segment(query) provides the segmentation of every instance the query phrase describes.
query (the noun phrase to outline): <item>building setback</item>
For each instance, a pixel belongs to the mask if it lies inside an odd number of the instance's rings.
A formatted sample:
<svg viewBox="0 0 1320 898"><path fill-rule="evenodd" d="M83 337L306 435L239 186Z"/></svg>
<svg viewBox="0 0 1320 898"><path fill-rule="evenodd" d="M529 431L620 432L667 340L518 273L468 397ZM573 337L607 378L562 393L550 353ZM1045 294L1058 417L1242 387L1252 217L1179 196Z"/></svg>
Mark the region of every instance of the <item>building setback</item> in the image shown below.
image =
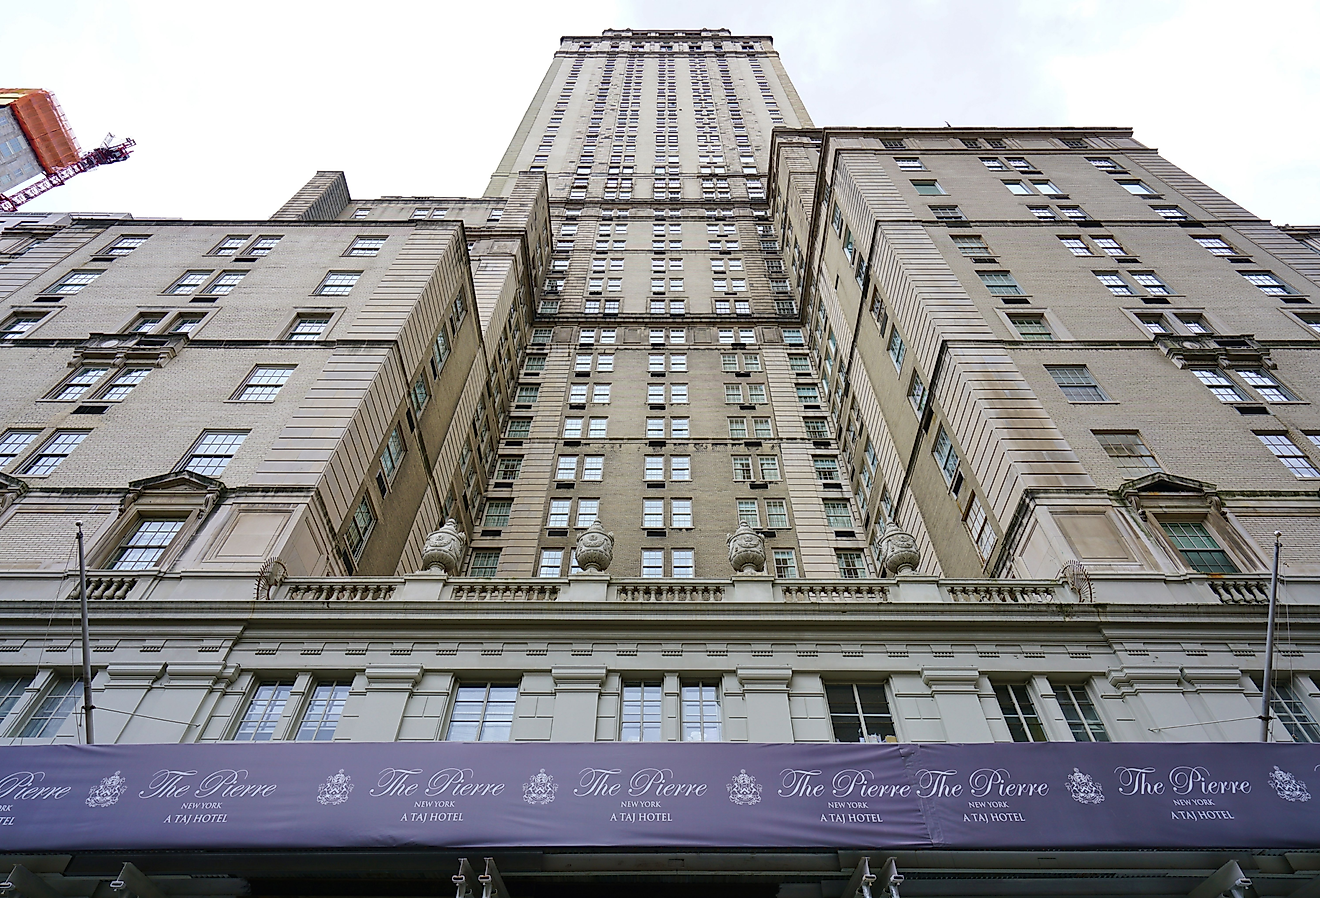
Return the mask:
<svg viewBox="0 0 1320 898"><path fill-rule="evenodd" d="M617 31L565 38L482 198L351 197L344 172L319 172L268 220L144 220L125 215L14 215L0 218L0 660L0 778L86 740L79 677L75 521L87 533L96 742L116 744L70 798L80 813L154 800L170 789L130 765L280 763L324 781L307 814L406 793L409 758L509 764L507 829L301 844L290 821L250 844L221 828L211 845L100 835L39 842L37 821L8 842L20 895L83 894L117 877L138 895L377 894L380 869L392 870L391 894L422 894L489 845L515 896L575 891L717 889L795 898L852 898L849 876L896 856L905 895L1220 895L1248 876L1259 895L1312 894L1320 839L1304 815L1318 757L1304 744L1267 756L1245 752L1260 730L1269 570L1277 530L1283 541L1272 741L1320 743L1320 418L1312 404L1320 373L1320 252L1314 228L1275 229L1115 128L839 129L814 126L767 37L707 31ZM605 792L615 758L652 757L675 797L684 757L712 766L740 744L752 759L788 752L768 777L746 761L707 787L724 804L697 822L616 841L570 816L553 839L518 842L525 814ZM729 810L804 795L845 759L874 779L886 763L928 804L910 810L823 806L792 838L730 824L726 838L691 835ZM968 826L1062 821L1039 840L970 836L936 814L941 758L962 768L958 788L1010 796L1037 768L1064 807L958 804ZM1166 838L1134 816L1127 842L1093 821L1073 836L1067 817L1145 789L1126 750L1148 752ZM1185 767L1198 785L1275 804L1168 804ZM1196 822L1249 819L1262 844L1229 828L1190 837ZM319 756L297 746L256 750L233 742L332 742ZM570 743L556 746L446 746L437 742ZM612 809L669 817L675 804ZM834 813L839 837L814 834ZM462 814L436 801L422 815Z"/></svg>

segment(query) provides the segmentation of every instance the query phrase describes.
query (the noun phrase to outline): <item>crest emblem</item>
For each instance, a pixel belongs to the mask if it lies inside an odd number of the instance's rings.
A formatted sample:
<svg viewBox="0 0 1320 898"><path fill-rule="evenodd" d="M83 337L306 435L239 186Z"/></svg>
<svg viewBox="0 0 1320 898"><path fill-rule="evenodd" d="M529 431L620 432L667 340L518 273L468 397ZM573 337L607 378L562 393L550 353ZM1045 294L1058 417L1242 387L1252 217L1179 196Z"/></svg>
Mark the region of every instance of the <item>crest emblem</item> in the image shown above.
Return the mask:
<svg viewBox="0 0 1320 898"><path fill-rule="evenodd" d="M85 802L87 806L95 808L109 807L117 803L127 789L127 779L121 775L120 771L116 771L113 775L102 779L100 784L91 788Z"/></svg>
<svg viewBox="0 0 1320 898"><path fill-rule="evenodd" d="M341 768L337 773L330 776L318 788L317 802L327 806L341 804L348 800L350 794L354 787L350 776Z"/></svg>
<svg viewBox="0 0 1320 898"><path fill-rule="evenodd" d="M524 801L532 805L546 805L553 801L559 785L553 782L553 776L547 773L542 767L539 772L531 776L528 781L523 787Z"/></svg>
<svg viewBox="0 0 1320 898"><path fill-rule="evenodd" d="M1269 782L1280 798L1290 802L1309 801L1311 797L1305 783L1296 779L1291 773L1281 770L1278 766L1274 766L1273 770L1268 777Z"/></svg>
<svg viewBox="0 0 1320 898"><path fill-rule="evenodd" d="M755 777L747 773L743 768L739 773L733 777L731 783L726 786L731 801L736 804L746 806L758 804L761 800L762 786L756 782Z"/></svg>
<svg viewBox="0 0 1320 898"><path fill-rule="evenodd" d="M1105 800L1102 786L1094 781L1090 775L1081 772L1074 766L1073 773L1066 778L1066 786L1072 798L1079 803L1088 804L1099 804Z"/></svg>

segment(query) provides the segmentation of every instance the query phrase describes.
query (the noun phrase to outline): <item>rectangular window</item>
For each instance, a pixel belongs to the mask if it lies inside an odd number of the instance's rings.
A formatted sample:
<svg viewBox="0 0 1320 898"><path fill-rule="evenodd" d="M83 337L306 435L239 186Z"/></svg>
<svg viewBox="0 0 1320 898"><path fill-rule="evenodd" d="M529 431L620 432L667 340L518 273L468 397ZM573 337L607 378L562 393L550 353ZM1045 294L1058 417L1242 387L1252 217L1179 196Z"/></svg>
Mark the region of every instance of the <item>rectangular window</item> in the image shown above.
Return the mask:
<svg viewBox="0 0 1320 898"><path fill-rule="evenodd" d="M826 684L825 688L835 742L851 743L896 741L896 732L883 683L869 684Z"/></svg>
<svg viewBox="0 0 1320 898"><path fill-rule="evenodd" d="M729 435L731 439L746 439L748 435L747 422L745 418L739 417L732 417L727 419Z"/></svg>
<svg viewBox="0 0 1320 898"><path fill-rule="evenodd" d="M331 318L330 314L300 314L285 338L291 341L306 342L316 341L320 339L329 325Z"/></svg>
<svg viewBox="0 0 1320 898"><path fill-rule="evenodd" d="M896 158L895 161L899 169L903 171L923 171L927 170L922 161L918 158Z"/></svg>
<svg viewBox="0 0 1320 898"><path fill-rule="evenodd" d="M537 573L537 577L548 578L560 577L561 573L564 549L560 548L541 550Z"/></svg>
<svg viewBox="0 0 1320 898"><path fill-rule="evenodd" d="M1110 741L1102 721L1084 686L1068 684L1052 684L1054 694L1059 703L1072 734L1075 742L1106 742Z"/></svg>
<svg viewBox="0 0 1320 898"><path fill-rule="evenodd" d="M487 684L460 685L456 692L452 716L445 737L446 741L510 741L518 689L517 685L507 684L485 683Z"/></svg>
<svg viewBox="0 0 1320 898"><path fill-rule="evenodd" d="M498 480L512 480L517 478L519 474L523 456L517 455L498 456L495 478Z"/></svg>
<svg viewBox="0 0 1320 898"><path fill-rule="evenodd" d="M12 709L24 695L27 687L30 682L30 677L24 676L17 677L0 677L0 721L4 720Z"/></svg>
<svg viewBox="0 0 1320 898"><path fill-rule="evenodd" d="M219 275L202 291L202 295L213 296L228 295L243 278L246 272L242 271L233 271L229 272L223 272Z"/></svg>
<svg viewBox="0 0 1320 898"><path fill-rule="evenodd" d="M184 520L180 519L143 519L122 541L109 565L110 570L144 570L156 567L162 555L182 527Z"/></svg>
<svg viewBox="0 0 1320 898"><path fill-rule="evenodd" d="M21 338L34 328L45 317L45 313L16 313L8 318L0 328L0 342L10 342Z"/></svg>
<svg viewBox="0 0 1320 898"><path fill-rule="evenodd" d="M259 683L246 708L233 737L234 741L270 741L273 737L292 690L292 682L280 682Z"/></svg>
<svg viewBox="0 0 1320 898"><path fill-rule="evenodd" d="M237 255L239 251L249 239L250 235L230 235L221 240L212 250L209 254L219 256L232 256Z"/></svg>
<svg viewBox="0 0 1320 898"><path fill-rule="evenodd" d="M596 498L583 498L578 500L578 507L574 522L574 527L588 527L597 520L600 500Z"/></svg>
<svg viewBox="0 0 1320 898"><path fill-rule="evenodd" d="M910 384L908 394L908 399L919 416L924 409L928 394L927 390L920 376L914 372Z"/></svg>
<svg viewBox="0 0 1320 898"><path fill-rule="evenodd" d="M530 431L531 419L527 418L513 418L509 420L506 435L508 439L518 439L530 437Z"/></svg>
<svg viewBox="0 0 1320 898"><path fill-rule="evenodd" d="M1320 472L1307 456L1303 450L1299 447L1287 436L1283 434L1256 434L1262 443L1298 478L1320 478Z"/></svg>
<svg viewBox="0 0 1320 898"><path fill-rule="evenodd" d="M962 256L974 257L989 256L994 255L981 236L977 235L952 235L951 240Z"/></svg>
<svg viewBox="0 0 1320 898"><path fill-rule="evenodd" d="M1247 397L1220 369L1191 369L1193 374L1207 387L1216 398L1223 402L1242 402L1247 401Z"/></svg>
<svg viewBox="0 0 1320 898"><path fill-rule="evenodd" d="M1132 276L1135 281L1144 288L1152 295L1172 295L1173 291L1156 275L1152 272L1133 272Z"/></svg>
<svg viewBox="0 0 1320 898"><path fill-rule="evenodd" d="M575 479L577 470L577 463L578 457L574 455L566 456L562 455L557 458L557 463L555 477L556 481L570 481Z"/></svg>
<svg viewBox="0 0 1320 898"><path fill-rule="evenodd" d="M758 464L761 481L776 481L780 479L780 474L779 461L777 456L758 456Z"/></svg>
<svg viewBox="0 0 1320 898"><path fill-rule="evenodd" d="M1021 338L1025 341L1053 341L1054 337L1048 326L1043 315L1038 314L1030 315L1013 315L1008 318Z"/></svg>
<svg viewBox="0 0 1320 898"><path fill-rule="evenodd" d="M149 236L143 235L124 235L100 252L104 255L121 256L127 256L135 249L145 243Z"/></svg>
<svg viewBox="0 0 1320 898"><path fill-rule="evenodd" d="M775 577L779 579L796 579L798 575L794 549L773 549L772 553L775 572Z"/></svg>
<svg viewBox="0 0 1320 898"><path fill-rule="evenodd" d="M773 433L771 419L767 418L752 418L753 436L758 439L769 439L773 437Z"/></svg>
<svg viewBox="0 0 1320 898"><path fill-rule="evenodd" d="M918 195L946 195L946 192L936 180L915 180L911 182L915 190Z"/></svg>
<svg viewBox="0 0 1320 898"><path fill-rule="evenodd" d="M1033 191L1024 181L1018 180L1004 180L1002 182L1009 192L1015 195L1024 196L1028 196L1033 195Z"/></svg>
<svg viewBox="0 0 1320 898"><path fill-rule="evenodd" d="M1091 238L1102 252L1108 256L1123 257L1129 255L1124 248L1115 238L1104 236L1096 236Z"/></svg>
<svg viewBox="0 0 1320 898"><path fill-rule="evenodd" d="M1057 220L1058 217L1050 206L1037 206L1031 205L1027 207L1036 219L1041 220Z"/></svg>
<svg viewBox="0 0 1320 898"><path fill-rule="evenodd" d="M315 291L315 295L328 295L339 296L349 294L361 276L361 272L332 271L328 273Z"/></svg>
<svg viewBox="0 0 1320 898"><path fill-rule="evenodd" d="M906 346L900 334L895 326L891 332L890 338L888 344L888 350L896 370L901 370L906 351Z"/></svg>
<svg viewBox="0 0 1320 898"><path fill-rule="evenodd" d="M247 431L204 431L181 465L179 470L185 470L211 477L218 477L222 474L247 435Z"/></svg>
<svg viewBox="0 0 1320 898"><path fill-rule="evenodd" d="M1075 256L1082 257L1095 255L1085 241L1079 237L1071 237L1061 236L1058 240Z"/></svg>
<svg viewBox="0 0 1320 898"><path fill-rule="evenodd" d="M738 518L740 523L747 523L750 527L757 528L761 526L758 504L756 500L743 500L741 499L736 502Z"/></svg>
<svg viewBox="0 0 1320 898"><path fill-rule="evenodd" d="M272 401L289 378L294 368L290 366L270 367L255 367L233 397L234 401L255 402L265 402Z"/></svg>
<svg viewBox="0 0 1320 898"><path fill-rule="evenodd" d="M1114 461L1120 472L1130 479L1161 471L1162 467L1146 445L1137 431L1126 432L1095 432L1096 437L1106 452Z"/></svg>
<svg viewBox="0 0 1320 898"><path fill-rule="evenodd" d="M364 496L350 519L345 534L346 540L353 557L359 557L374 527L375 519L374 513L369 499Z"/></svg>
<svg viewBox="0 0 1320 898"><path fill-rule="evenodd" d="M346 253L347 256L372 257L376 256L383 247L387 238L383 236L373 236L371 237L359 237L355 238Z"/></svg>
<svg viewBox="0 0 1320 898"><path fill-rule="evenodd" d="M81 367L66 379L50 398L57 401L77 401L95 384L107 373L108 369L104 367Z"/></svg>
<svg viewBox="0 0 1320 898"><path fill-rule="evenodd" d="M1166 220L1179 221L1183 221L1188 220L1188 214L1178 206L1152 206L1151 208L1162 218Z"/></svg>
<svg viewBox="0 0 1320 898"><path fill-rule="evenodd" d="M681 728L683 741L700 741L717 742L721 740L722 720L718 688L715 682L698 682L682 682L681 689Z"/></svg>
<svg viewBox="0 0 1320 898"><path fill-rule="evenodd" d="M664 574L664 549L643 549L641 561L641 577L646 578L662 578Z"/></svg>
<svg viewBox="0 0 1320 898"><path fill-rule="evenodd" d="M212 273L208 270L193 270L187 272L172 284L165 292L169 295L186 295L194 293Z"/></svg>
<svg viewBox="0 0 1320 898"><path fill-rule="evenodd" d="M946 481L952 483L954 476L957 472L959 463L957 454L952 442L942 425L938 430L932 449L932 453Z"/></svg>
<svg viewBox="0 0 1320 898"><path fill-rule="evenodd" d="M663 691L661 682L626 682L622 683L620 742L651 742L660 741Z"/></svg>
<svg viewBox="0 0 1320 898"><path fill-rule="evenodd" d="M1108 401L1108 397L1096 382L1086 366L1071 366L1047 365L1046 368L1067 399L1076 402L1099 402Z"/></svg>
<svg viewBox="0 0 1320 898"><path fill-rule="evenodd" d="M495 577L498 569L500 549L480 549L473 551L469 572L470 577L491 578Z"/></svg>
<svg viewBox="0 0 1320 898"><path fill-rule="evenodd" d="M1121 179L1116 182L1134 196L1145 197L1151 197L1158 196L1157 192L1140 180L1135 180Z"/></svg>
<svg viewBox="0 0 1320 898"><path fill-rule="evenodd" d="M997 537L990 523L979 498L973 495L964 518L964 523L983 561L989 558L997 541Z"/></svg>
<svg viewBox="0 0 1320 898"><path fill-rule="evenodd" d="M834 529L853 529L853 521L848 502L837 500L825 500L823 504L828 526Z"/></svg>
<svg viewBox="0 0 1320 898"><path fill-rule="evenodd" d="M992 295L1010 295L1017 296L1024 295L1024 292L1010 273L1006 272L986 272L982 271L977 273L982 282Z"/></svg>
<svg viewBox="0 0 1320 898"><path fill-rule="evenodd" d="M670 420L670 434L673 439L688 439L690 436L690 419L686 417L675 417Z"/></svg>
<svg viewBox="0 0 1320 898"><path fill-rule="evenodd" d="M1231 245L1221 238L1217 237L1193 237L1194 241L1200 245L1213 255L1224 257L1240 255Z"/></svg>
<svg viewBox="0 0 1320 898"><path fill-rule="evenodd" d="M1293 683L1284 682L1275 684L1271 691L1270 706L1271 713L1281 721L1296 743L1320 743L1320 727L1310 713L1296 687Z"/></svg>
<svg viewBox="0 0 1320 898"><path fill-rule="evenodd" d="M502 528L508 524L511 509L512 499L492 499L487 502L482 525L486 528Z"/></svg>
<svg viewBox="0 0 1320 898"><path fill-rule="evenodd" d="M691 481L691 456L672 456L670 459L670 479L674 481Z"/></svg>
<svg viewBox="0 0 1320 898"><path fill-rule="evenodd" d="M929 207L936 220L966 220L966 218L958 206L931 206Z"/></svg>
<svg viewBox="0 0 1320 898"><path fill-rule="evenodd" d="M660 529L664 528L664 499L643 499L643 513L642 526L645 528Z"/></svg>
<svg viewBox="0 0 1320 898"><path fill-rule="evenodd" d="M62 725L74 710L81 695L82 684L80 680L61 677L57 679L32 713L18 734L19 738L38 738L56 735Z"/></svg>
<svg viewBox="0 0 1320 898"><path fill-rule="evenodd" d="M52 472L82 441L89 432L64 430L55 432L27 461L18 473L29 476L45 476Z"/></svg>
<svg viewBox="0 0 1320 898"><path fill-rule="evenodd" d="M753 479L752 470L752 462L750 456L735 456L732 458L733 470L733 477L735 481L749 481Z"/></svg>
<svg viewBox="0 0 1320 898"><path fill-rule="evenodd" d="M786 500L780 499L765 499L766 522L769 529L787 529L789 525Z"/></svg>
<svg viewBox="0 0 1320 898"><path fill-rule="evenodd" d="M1274 376L1264 369L1236 369L1239 376L1259 393L1266 402L1290 402L1297 401L1297 397L1281 385Z"/></svg>
<svg viewBox="0 0 1320 898"><path fill-rule="evenodd" d="M686 529L693 527L692 499L676 499L670 499L670 527Z"/></svg>
<svg viewBox="0 0 1320 898"><path fill-rule="evenodd" d="M816 440L820 440L829 439L829 429L825 418L804 418L804 425L809 438Z"/></svg>
<svg viewBox="0 0 1320 898"><path fill-rule="evenodd" d="M1067 195L1050 180L1041 180L1033 179L1031 182L1032 186L1041 194L1047 196L1057 198L1066 198Z"/></svg>
<svg viewBox="0 0 1320 898"><path fill-rule="evenodd" d="M0 468L7 466L33 442L41 431L35 430L24 430L10 429L0 434Z"/></svg>
<svg viewBox="0 0 1320 898"><path fill-rule="evenodd" d="M1196 521L1161 521L1160 525L1168 537L1171 545L1179 552L1190 567L1201 573L1239 573L1239 569L1215 540L1204 523Z"/></svg>
<svg viewBox="0 0 1320 898"><path fill-rule="evenodd" d="M314 685L295 738L298 741L332 741L350 690L350 682L321 682Z"/></svg>
<svg viewBox="0 0 1320 898"><path fill-rule="evenodd" d="M817 479L821 481L833 481L838 480L838 467L837 460L831 456L813 456L813 466Z"/></svg>
<svg viewBox="0 0 1320 898"><path fill-rule="evenodd" d="M104 272L100 270L82 270L71 272L54 285L43 292L44 295L51 295L68 296L76 294L91 283ZM202 280L210 272L201 272ZM200 279L197 284L201 283Z"/></svg>
<svg viewBox="0 0 1320 898"><path fill-rule="evenodd" d="M1276 276L1268 272L1241 272L1242 276L1249 282L1268 295L1282 296L1295 294L1296 292Z"/></svg>
<svg viewBox="0 0 1320 898"><path fill-rule="evenodd" d="M1015 685L995 684L994 690L1001 712L1014 742L1043 742L1048 741L1026 685Z"/></svg>
<svg viewBox="0 0 1320 898"><path fill-rule="evenodd" d="M866 576L866 568L862 552L851 550L836 550L836 557L840 576L845 579L859 579Z"/></svg>
<svg viewBox="0 0 1320 898"><path fill-rule="evenodd" d="M985 167L990 171L1000 172L1007 171L1008 167L999 159L995 157L981 157L980 160Z"/></svg>

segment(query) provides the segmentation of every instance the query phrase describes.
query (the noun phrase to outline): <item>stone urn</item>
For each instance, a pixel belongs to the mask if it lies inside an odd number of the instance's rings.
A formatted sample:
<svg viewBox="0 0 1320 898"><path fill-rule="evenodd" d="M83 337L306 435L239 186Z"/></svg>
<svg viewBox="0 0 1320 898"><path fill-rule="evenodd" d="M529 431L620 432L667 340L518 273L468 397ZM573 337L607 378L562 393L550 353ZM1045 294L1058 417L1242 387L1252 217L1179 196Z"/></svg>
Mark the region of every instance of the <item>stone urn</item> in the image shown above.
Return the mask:
<svg viewBox="0 0 1320 898"><path fill-rule="evenodd" d="M915 537L903 530L895 521L890 521L885 527L880 540L880 560L886 570L895 576L914 572L920 561L920 555L916 547Z"/></svg>
<svg viewBox="0 0 1320 898"><path fill-rule="evenodd" d="M612 554L614 542L614 533L606 531L599 520L595 520L576 540L576 557L578 566L586 573L600 573L607 570L612 561Z"/></svg>
<svg viewBox="0 0 1320 898"><path fill-rule="evenodd" d="M455 520L451 518L438 530L431 533L427 538L423 546L422 559L424 571L440 571L452 575L457 573L465 553L467 540Z"/></svg>
<svg viewBox="0 0 1320 898"><path fill-rule="evenodd" d="M741 521L736 531L727 537L729 562L736 572L747 574L763 572L765 566L766 557L763 538L753 530L746 521Z"/></svg>

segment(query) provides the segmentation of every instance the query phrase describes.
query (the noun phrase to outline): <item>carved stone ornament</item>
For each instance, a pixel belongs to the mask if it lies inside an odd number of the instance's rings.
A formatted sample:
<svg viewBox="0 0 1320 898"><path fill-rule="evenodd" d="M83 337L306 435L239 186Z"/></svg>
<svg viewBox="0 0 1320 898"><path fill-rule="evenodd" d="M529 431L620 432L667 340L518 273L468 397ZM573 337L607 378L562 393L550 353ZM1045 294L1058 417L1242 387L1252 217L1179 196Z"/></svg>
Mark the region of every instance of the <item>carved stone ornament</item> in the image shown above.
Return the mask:
<svg viewBox="0 0 1320 898"><path fill-rule="evenodd" d="M729 562L737 573L758 573L764 571L766 558L763 538L753 530L746 521L741 521L736 531L727 537Z"/></svg>
<svg viewBox="0 0 1320 898"><path fill-rule="evenodd" d="M422 552L423 570L442 570L448 574L455 574L458 570L465 553L467 540L452 517L439 530L432 532L427 538Z"/></svg>
<svg viewBox="0 0 1320 898"><path fill-rule="evenodd" d="M576 544L577 565L586 573L599 573L607 570L612 561L614 534L606 531L599 520L595 520L578 538Z"/></svg>
<svg viewBox="0 0 1320 898"><path fill-rule="evenodd" d="M884 566L891 574L898 575L914 572L920 561L920 555L916 547L915 538L900 527L896 522L890 521L885 527L880 542L880 559Z"/></svg>

